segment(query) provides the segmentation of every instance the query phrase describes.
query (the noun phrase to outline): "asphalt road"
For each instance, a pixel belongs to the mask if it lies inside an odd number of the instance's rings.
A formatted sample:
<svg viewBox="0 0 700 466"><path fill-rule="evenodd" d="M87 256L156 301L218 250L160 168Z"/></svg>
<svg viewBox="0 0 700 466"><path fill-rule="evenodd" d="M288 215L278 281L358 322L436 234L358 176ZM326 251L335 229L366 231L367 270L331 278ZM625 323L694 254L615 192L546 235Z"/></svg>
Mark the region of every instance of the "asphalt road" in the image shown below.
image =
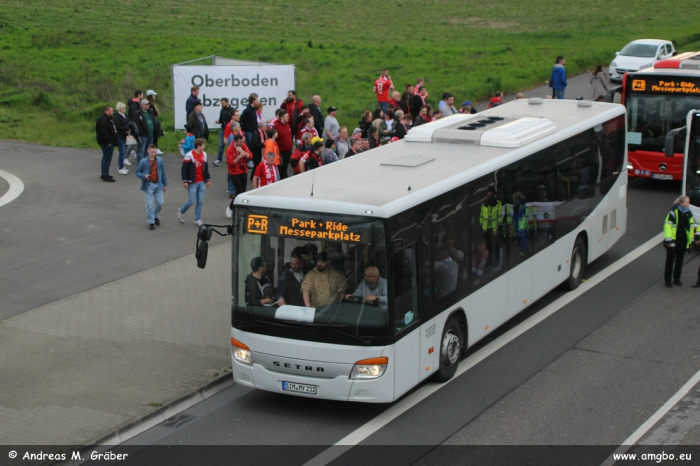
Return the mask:
<svg viewBox="0 0 700 466"><path fill-rule="evenodd" d="M165 194L165 203L160 215L161 225L154 232L147 229L144 195L140 190L141 182L135 175L135 162L132 158L131 172L125 176L116 174L116 159L112 165L115 183L103 183L98 176L102 151L91 149L68 149L0 140L0 168L20 178L26 187L17 199L0 208L0 243L2 250L2 266L0 270L0 319L4 319L153 267L194 252L197 227L194 223L194 205L186 213L186 224L180 224L176 210L187 200L187 193L180 181L181 155L169 154L164 156L166 171L171 187ZM209 223L226 224L225 209L229 202L226 181L226 168L212 168L212 185L205 196L202 219ZM2 196L7 189L7 183L0 178L0 187ZM224 240L214 235L212 245Z"/></svg>

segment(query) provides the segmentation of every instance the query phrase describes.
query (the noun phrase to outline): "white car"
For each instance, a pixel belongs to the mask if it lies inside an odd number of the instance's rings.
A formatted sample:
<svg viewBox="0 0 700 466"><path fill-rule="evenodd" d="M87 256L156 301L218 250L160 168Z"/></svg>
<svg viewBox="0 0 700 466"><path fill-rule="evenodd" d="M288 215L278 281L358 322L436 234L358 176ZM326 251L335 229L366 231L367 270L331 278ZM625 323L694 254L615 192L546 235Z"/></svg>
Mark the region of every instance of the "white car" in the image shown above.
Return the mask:
<svg viewBox="0 0 700 466"><path fill-rule="evenodd" d="M616 53L616 58L611 62L609 70L610 81L621 81L626 71L634 72L651 67L658 61L664 59L672 57L677 53L671 41L652 39L642 39L633 41L628 44L620 51Z"/></svg>

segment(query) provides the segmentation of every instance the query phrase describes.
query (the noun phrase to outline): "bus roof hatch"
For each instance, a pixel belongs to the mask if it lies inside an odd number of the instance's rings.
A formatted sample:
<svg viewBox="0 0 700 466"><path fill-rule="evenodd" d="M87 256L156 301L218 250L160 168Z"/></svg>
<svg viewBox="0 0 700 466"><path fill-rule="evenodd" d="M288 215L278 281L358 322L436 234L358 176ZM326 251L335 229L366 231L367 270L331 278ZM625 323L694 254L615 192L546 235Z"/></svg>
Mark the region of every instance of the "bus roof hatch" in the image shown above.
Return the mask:
<svg viewBox="0 0 700 466"><path fill-rule="evenodd" d="M473 118L465 122L463 121L447 127L437 128L431 133L431 142L468 143L484 146L507 148L519 147L556 131L556 127L549 119L530 116L507 117L493 116L483 116L479 118Z"/></svg>

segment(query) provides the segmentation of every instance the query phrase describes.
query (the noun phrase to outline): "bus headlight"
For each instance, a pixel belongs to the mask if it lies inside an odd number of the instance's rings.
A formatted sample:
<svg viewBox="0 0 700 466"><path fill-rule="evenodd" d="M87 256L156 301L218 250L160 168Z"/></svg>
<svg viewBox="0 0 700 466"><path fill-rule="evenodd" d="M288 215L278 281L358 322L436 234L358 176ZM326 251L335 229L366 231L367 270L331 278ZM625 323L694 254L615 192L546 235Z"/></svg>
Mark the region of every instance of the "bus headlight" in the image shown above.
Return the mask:
<svg viewBox="0 0 700 466"><path fill-rule="evenodd" d="M388 362L388 357L378 357L376 358L372 358L361 360L356 362L351 372L350 379L374 379L382 376L386 369Z"/></svg>
<svg viewBox="0 0 700 466"><path fill-rule="evenodd" d="M232 352L234 359L242 364L251 365L253 364L252 354L250 350L246 345L235 339L231 337L231 343L233 347Z"/></svg>

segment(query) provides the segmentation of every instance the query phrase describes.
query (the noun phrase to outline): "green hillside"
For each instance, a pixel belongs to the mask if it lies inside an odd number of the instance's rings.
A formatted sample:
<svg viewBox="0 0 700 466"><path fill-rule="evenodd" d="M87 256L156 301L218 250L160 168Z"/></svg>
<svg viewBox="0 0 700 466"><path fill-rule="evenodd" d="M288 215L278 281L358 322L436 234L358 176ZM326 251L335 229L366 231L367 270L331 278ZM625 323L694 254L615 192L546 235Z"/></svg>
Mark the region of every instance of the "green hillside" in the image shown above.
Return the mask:
<svg viewBox="0 0 700 466"><path fill-rule="evenodd" d="M469 0L398 1L387 3L331 0L238 2L60 0L53 2L34 0L4 0L0 20L0 137L63 146L94 147L94 122L104 104L127 100L135 89L157 89L166 136L161 147L174 152L178 135L173 134L171 64L211 55L297 65L297 91L304 102L314 94L322 95L325 104L339 106L339 122L354 128L363 110L377 106L371 89L380 69L387 66L398 87L423 76L435 104L443 91L454 93L457 101L483 99L495 91L513 92L538 85L548 79L556 54L566 55L568 74L586 71L600 62L606 65L624 44L639 37L672 39L680 51L700 49L700 14L694 1L680 0L672 4L677 14L660 15L658 2L642 0L636 2L500 0L481 2Z"/></svg>

